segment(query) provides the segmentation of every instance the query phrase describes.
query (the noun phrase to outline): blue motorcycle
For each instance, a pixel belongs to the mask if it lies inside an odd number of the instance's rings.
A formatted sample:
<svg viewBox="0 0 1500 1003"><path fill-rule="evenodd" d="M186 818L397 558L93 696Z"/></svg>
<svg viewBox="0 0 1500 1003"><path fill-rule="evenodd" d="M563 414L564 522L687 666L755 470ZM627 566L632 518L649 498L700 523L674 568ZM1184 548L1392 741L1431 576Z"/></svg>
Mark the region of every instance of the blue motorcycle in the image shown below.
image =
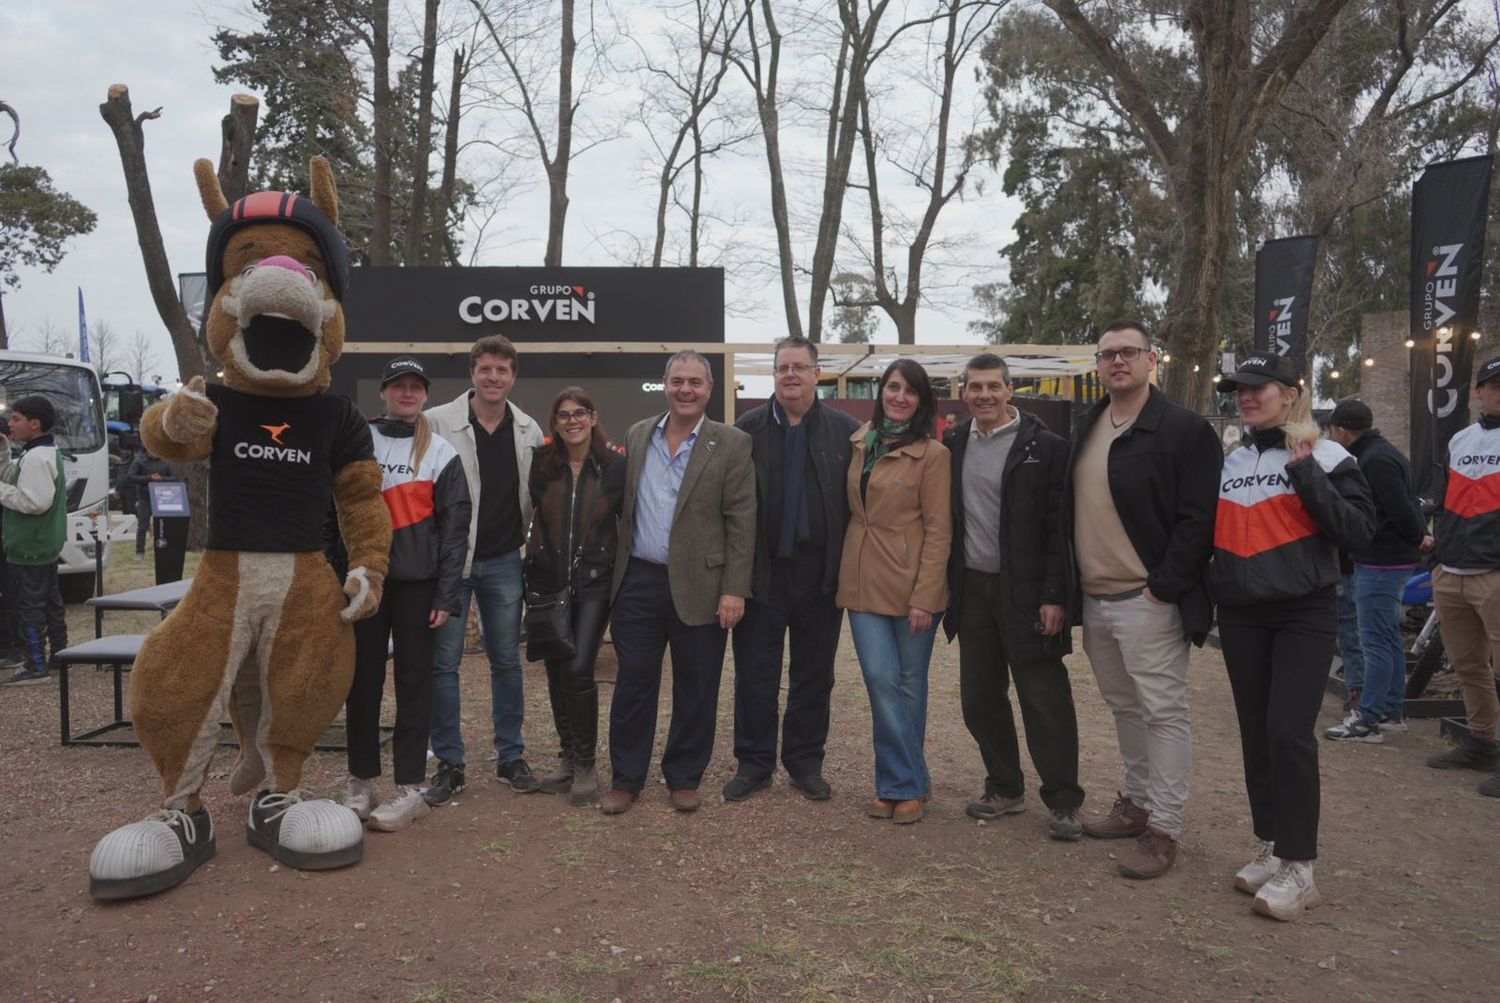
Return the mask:
<svg viewBox="0 0 1500 1003"><path fill-rule="evenodd" d="M1433 677L1438 671L1451 672L1452 668L1445 651L1438 625L1438 615L1433 603L1433 593L1430 570L1416 571L1406 584L1402 596L1402 603L1405 608L1405 632L1415 634L1408 651L1409 672L1407 681L1406 696L1408 700L1420 698Z"/></svg>

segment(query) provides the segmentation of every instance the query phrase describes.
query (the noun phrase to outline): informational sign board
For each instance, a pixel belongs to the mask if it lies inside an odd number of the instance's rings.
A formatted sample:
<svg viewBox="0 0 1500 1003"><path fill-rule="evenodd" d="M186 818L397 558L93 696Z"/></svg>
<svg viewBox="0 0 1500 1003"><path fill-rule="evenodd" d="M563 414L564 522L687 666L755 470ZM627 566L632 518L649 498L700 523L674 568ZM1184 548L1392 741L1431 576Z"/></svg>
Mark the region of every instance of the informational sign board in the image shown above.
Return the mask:
<svg viewBox="0 0 1500 1003"><path fill-rule="evenodd" d="M156 518L179 517L186 517L190 514L187 486L184 482L168 481L161 481L148 483L151 505L151 515Z"/></svg>

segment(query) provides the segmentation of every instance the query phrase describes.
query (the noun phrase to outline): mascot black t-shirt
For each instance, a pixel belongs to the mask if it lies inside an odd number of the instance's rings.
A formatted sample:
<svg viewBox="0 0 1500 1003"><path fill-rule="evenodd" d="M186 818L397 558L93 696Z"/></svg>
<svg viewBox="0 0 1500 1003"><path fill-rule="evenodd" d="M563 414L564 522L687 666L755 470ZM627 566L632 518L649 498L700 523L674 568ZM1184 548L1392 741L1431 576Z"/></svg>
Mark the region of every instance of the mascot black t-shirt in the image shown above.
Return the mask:
<svg viewBox="0 0 1500 1003"><path fill-rule="evenodd" d="M209 385L206 393L219 410L209 475L209 548L258 552L302 552L323 550L325 518L329 509L334 475L350 462L373 458L373 444L366 421L346 398L323 393L293 398L270 398L246 394L218 385Z"/></svg>

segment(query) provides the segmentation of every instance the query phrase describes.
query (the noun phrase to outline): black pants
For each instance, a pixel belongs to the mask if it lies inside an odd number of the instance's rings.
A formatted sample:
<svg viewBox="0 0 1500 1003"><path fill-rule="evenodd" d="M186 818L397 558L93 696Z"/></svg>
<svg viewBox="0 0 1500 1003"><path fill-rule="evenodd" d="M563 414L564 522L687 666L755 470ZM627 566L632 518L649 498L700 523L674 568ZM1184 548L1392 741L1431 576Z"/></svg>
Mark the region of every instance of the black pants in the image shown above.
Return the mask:
<svg viewBox="0 0 1500 1003"><path fill-rule="evenodd" d="M434 631L428 624L437 581L386 581L381 604L375 614L355 624L356 648L355 674L346 703L348 762L350 774L358 778L372 778L381 775L379 726L389 642L393 641L396 711L393 744L393 778L400 785L418 785L424 778L431 710Z"/></svg>
<svg viewBox="0 0 1500 1003"><path fill-rule="evenodd" d="M23 644L16 618L15 602L12 596L12 585L2 547L0 550L0 655L21 655Z"/></svg>
<svg viewBox="0 0 1500 1003"><path fill-rule="evenodd" d="M1320 804L1320 785L1315 724L1326 690L1326 682L1336 637L1337 609L1335 590L1331 588L1305 597L1250 606L1220 607L1218 615L1222 648L1238 716L1247 791L1256 838L1275 842L1275 855L1288 860L1315 860Z"/></svg>
<svg viewBox="0 0 1500 1003"><path fill-rule="evenodd" d="M747 600L744 617L732 634L735 663L735 751L740 774L757 779L767 778L774 772L777 746L777 717L784 651L790 635L790 660L787 671L788 694L781 726L782 763L790 776L797 779L821 774L828 732L836 655L843 615L832 594L822 592L825 552L800 549L790 558L771 561L766 601Z"/></svg>
<svg viewBox="0 0 1500 1003"><path fill-rule="evenodd" d="M144 554L146 547L146 542L151 536L150 532L152 517L152 512L148 487L136 491L134 510L137 520L135 546L137 554Z"/></svg>
<svg viewBox="0 0 1500 1003"><path fill-rule="evenodd" d="M727 633L716 623L688 626L676 614L665 569L632 559L617 595L611 622L619 669L611 709L610 748L614 788L639 792L644 786L655 736L663 658L669 647L672 659L672 713L661 767L670 790L697 789L712 753L716 725L718 697Z"/></svg>
<svg viewBox="0 0 1500 1003"><path fill-rule="evenodd" d="M10 562L7 567L11 598L14 605L26 669L44 672L48 663L48 649L54 654L68 646L65 612L59 589L57 563L43 565L21 565Z"/></svg>
<svg viewBox="0 0 1500 1003"><path fill-rule="evenodd" d="M1085 795L1078 783L1078 728L1067 670L1059 656L1011 665L1007 655L1001 616L1000 576L966 569L960 611L960 682L962 713L969 732L977 742L987 774L985 793L1005 797L1023 796L1026 782L1021 770L1018 738L1008 692L1013 675L1030 755L1041 779L1040 796L1050 810L1071 810L1080 807Z"/></svg>
<svg viewBox="0 0 1500 1003"><path fill-rule="evenodd" d="M571 659L553 659L545 661L550 702L564 760L578 766L592 767L596 756L598 705L595 672L598 653L608 621L609 605L607 598L573 601L570 616L575 653Z"/></svg>

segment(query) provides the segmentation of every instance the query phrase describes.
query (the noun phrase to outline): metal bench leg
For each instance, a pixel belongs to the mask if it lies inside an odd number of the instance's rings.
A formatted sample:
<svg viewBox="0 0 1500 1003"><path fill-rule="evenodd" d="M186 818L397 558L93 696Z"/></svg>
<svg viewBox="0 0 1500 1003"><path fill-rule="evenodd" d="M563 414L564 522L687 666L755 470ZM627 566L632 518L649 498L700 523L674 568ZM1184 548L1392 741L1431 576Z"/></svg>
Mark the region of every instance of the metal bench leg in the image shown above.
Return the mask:
<svg viewBox="0 0 1500 1003"><path fill-rule="evenodd" d="M59 693L61 744L65 746L72 744L70 729L70 714L69 667L68 663L64 662L57 665L59 676Z"/></svg>

